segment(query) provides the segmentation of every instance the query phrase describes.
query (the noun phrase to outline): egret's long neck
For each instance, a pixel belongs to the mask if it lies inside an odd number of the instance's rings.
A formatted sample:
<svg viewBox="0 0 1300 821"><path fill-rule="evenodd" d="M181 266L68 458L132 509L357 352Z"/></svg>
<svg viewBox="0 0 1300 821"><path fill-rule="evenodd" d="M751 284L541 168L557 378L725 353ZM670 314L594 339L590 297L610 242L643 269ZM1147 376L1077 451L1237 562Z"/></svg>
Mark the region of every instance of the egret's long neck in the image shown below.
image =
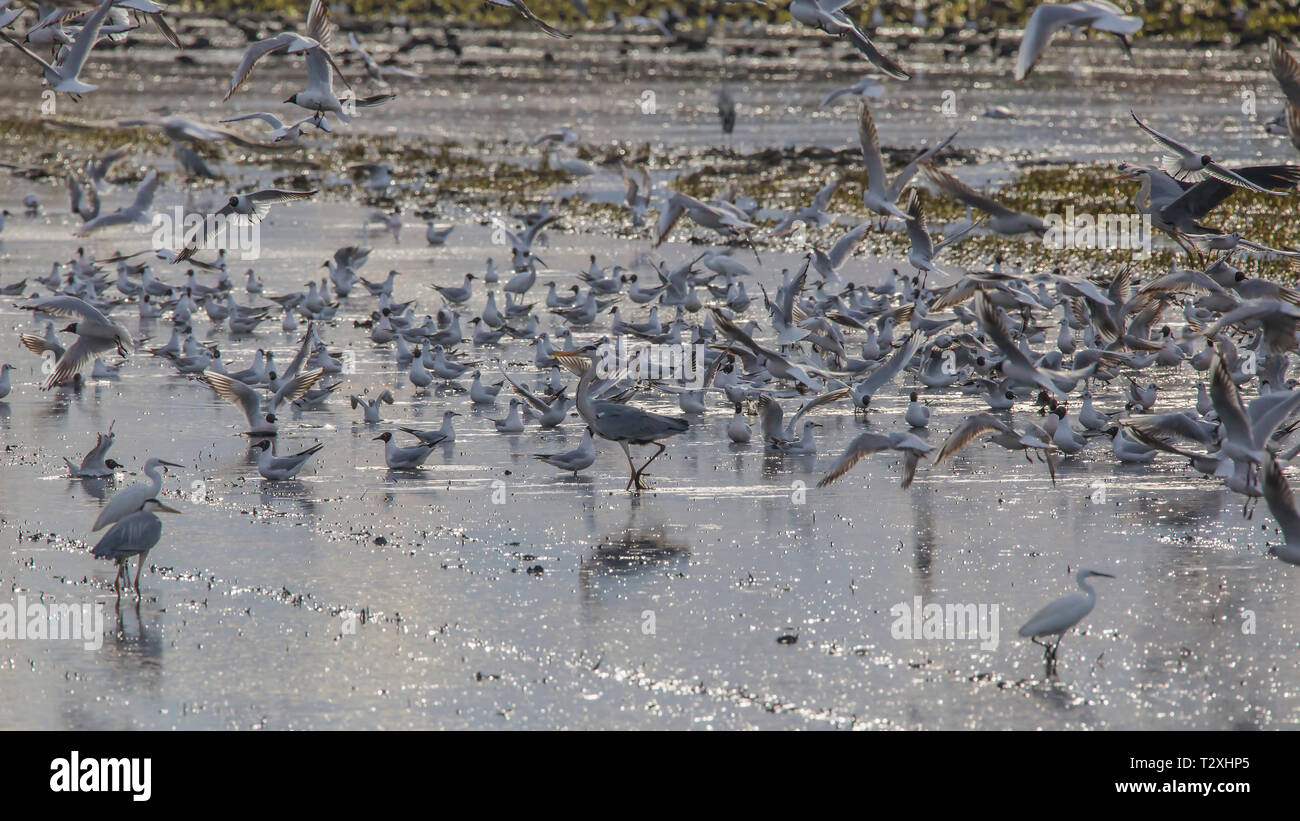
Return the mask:
<svg viewBox="0 0 1300 821"><path fill-rule="evenodd" d="M147 465L144 471L151 481L153 486L153 495L155 495L161 490L162 482L161 472L158 465Z"/></svg>
<svg viewBox="0 0 1300 821"><path fill-rule="evenodd" d="M1086 593L1090 601L1095 603L1095 589L1083 578L1079 578L1077 582L1078 587Z"/></svg>

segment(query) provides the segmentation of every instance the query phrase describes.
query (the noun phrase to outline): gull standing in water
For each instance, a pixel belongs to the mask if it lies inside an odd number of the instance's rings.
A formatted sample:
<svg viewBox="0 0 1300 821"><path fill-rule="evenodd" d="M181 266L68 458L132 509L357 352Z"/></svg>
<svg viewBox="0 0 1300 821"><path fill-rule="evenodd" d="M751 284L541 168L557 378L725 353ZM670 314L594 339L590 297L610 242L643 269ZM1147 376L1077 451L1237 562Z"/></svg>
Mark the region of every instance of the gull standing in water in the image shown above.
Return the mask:
<svg viewBox="0 0 1300 821"><path fill-rule="evenodd" d="M572 471L576 479L578 472L591 466L597 458L592 433L592 428L588 426L578 447L569 451L553 454L534 454L533 458L565 471Z"/></svg>
<svg viewBox="0 0 1300 821"><path fill-rule="evenodd" d="M596 363L599 358L593 346L573 351L557 352L554 357L566 368L580 377L576 392L577 409L589 427L600 437L617 443L624 451L631 473L626 489L646 489L641 479L646 468L667 449L660 440L685 432L690 426L685 418L663 416L616 402L592 399L591 392L596 375ZM632 445L654 445L659 449L638 469L634 464L628 448Z"/></svg>
<svg viewBox="0 0 1300 821"><path fill-rule="evenodd" d="M160 512L179 514L179 510L170 507L155 498L149 498L136 506L136 510L118 521L93 548L92 555L97 558L115 560L117 567L114 588L120 597L120 582L127 569L127 564L132 556L138 557L134 584L137 594L140 595L140 576L144 561L148 553L157 543L161 537L162 523L155 513Z"/></svg>
<svg viewBox="0 0 1300 821"><path fill-rule="evenodd" d="M269 480L285 480L292 479L300 472L312 455L323 449L323 443L318 443L307 449L288 456L276 456L271 441L264 439L253 445L261 451L258 456L258 468L260 475Z"/></svg>
<svg viewBox="0 0 1300 821"><path fill-rule="evenodd" d="M1084 569L1077 571L1076 582L1082 592L1071 593L1052 602L1033 615L1018 631L1020 637L1029 637L1033 643L1044 647L1046 660L1051 664L1055 663L1057 650L1064 633L1076 625L1094 609L1096 598L1095 589L1085 581L1092 577L1115 578L1110 574ZM1057 636L1055 643L1049 645L1038 640L1041 636Z"/></svg>
<svg viewBox="0 0 1300 821"><path fill-rule="evenodd" d="M374 439L378 441L383 441L385 445L385 460L388 467L393 470L408 470L418 468L427 460L440 440L430 442L422 438L418 444L407 447L398 446L392 440L392 432L385 431Z"/></svg>
<svg viewBox="0 0 1300 821"><path fill-rule="evenodd" d="M98 515L92 527L92 533L119 521L140 510L147 500L157 497L162 488L162 477L160 468L166 466L182 468L182 465L155 457L148 459L142 472L148 477L148 481L138 481L118 491L108 502Z"/></svg>

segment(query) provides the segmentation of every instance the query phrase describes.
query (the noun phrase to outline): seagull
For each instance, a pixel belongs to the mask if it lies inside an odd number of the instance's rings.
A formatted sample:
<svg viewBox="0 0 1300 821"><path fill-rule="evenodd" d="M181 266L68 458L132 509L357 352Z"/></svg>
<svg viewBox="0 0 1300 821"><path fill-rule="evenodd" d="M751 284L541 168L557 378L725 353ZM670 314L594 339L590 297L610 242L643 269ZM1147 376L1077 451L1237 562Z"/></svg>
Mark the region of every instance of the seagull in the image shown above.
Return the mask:
<svg viewBox="0 0 1300 821"><path fill-rule="evenodd" d="M871 98L883 96L884 87L880 82L870 75L864 75L858 82L852 85L831 91L820 101L819 108L825 108L840 98L849 95L857 95L863 98Z"/></svg>
<svg viewBox="0 0 1300 821"><path fill-rule="evenodd" d="M1138 17L1124 15L1121 8L1105 0L1081 0L1077 2L1061 4L1046 3L1038 6L1031 15L1023 33L1013 77L1019 83L1031 73L1036 62L1046 50L1056 32L1063 28L1077 29L1090 28L1114 34L1120 41L1127 55L1131 58L1131 50L1127 37L1137 33L1143 26L1143 20Z"/></svg>
<svg viewBox="0 0 1300 821"><path fill-rule="evenodd" d="M104 0L86 20L64 53L61 60L56 60L57 65L52 65L0 30L0 38L8 42L44 69L44 80L54 91L76 95L85 94L96 90L99 86L82 82L78 77L99 37L101 28L116 0Z"/></svg>
<svg viewBox="0 0 1300 821"><path fill-rule="evenodd" d="M217 242L227 227L220 218L231 217L234 222L256 223L264 219L274 204L307 199L318 193L318 189L304 191L281 189L263 189L252 193L232 195L221 209L202 220L196 233L171 262L176 264L192 257L197 250Z"/></svg>
<svg viewBox="0 0 1300 821"><path fill-rule="evenodd" d="M819 488L825 487L845 474L864 457L883 450L895 450L903 453L904 463L904 472L901 487L907 489L913 481L920 458L931 452L933 447L912 433L902 432L895 432L890 434L864 433L852 440L844 452L818 483Z"/></svg>
<svg viewBox="0 0 1300 821"><path fill-rule="evenodd" d="M258 390L229 375L210 370L204 371L199 378L221 397L243 411L249 426L248 436L273 436L277 435L276 411L282 403L294 401L307 392L325 374L323 369L317 368L299 374L283 381L266 403Z"/></svg>
<svg viewBox="0 0 1300 821"><path fill-rule="evenodd" d="M223 101L227 100L247 82L256 63L267 54L282 51L289 54L304 54L308 72L307 88L293 95L285 101L317 112L332 111L345 122L351 121L333 89L333 73L337 73L346 85L346 79L328 52L334 31L327 4L322 0L312 0L307 17L308 36L287 32L255 42L246 50L232 77Z"/></svg>
<svg viewBox="0 0 1300 821"><path fill-rule="evenodd" d="M160 512L179 514L179 510L170 507L155 498L149 498L135 507L135 511L119 520L92 549L92 555L97 558L115 560L117 567L114 588L120 597L120 584L130 558L134 556L138 557L134 585L138 596L140 592L140 576L144 560L151 549L155 546L161 537L162 523L155 513Z"/></svg>
<svg viewBox="0 0 1300 821"><path fill-rule="evenodd" d="M1276 520L1283 536L1283 544L1270 547L1270 553L1293 565L1300 565L1300 514L1297 510L1294 495L1289 483L1277 461L1270 455L1265 458L1263 469L1263 494L1270 512Z"/></svg>
<svg viewBox="0 0 1300 821"><path fill-rule="evenodd" d="M363 416L364 423L375 424L382 422L380 414L380 403L393 404L395 400L390 390L385 390L373 399L367 400L355 395L350 397L352 409L359 407L364 407Z"/></svg>
<svg viewBox="0 0 1300 821"><path fill-rule="evenodd" d="M933 241L928 230L923 202L914 188L908 201L906 228L910 244L908 260L916 270L929 274L933 272L945 276L949 276L948 272L936 265L933 261L941 252L954 243L959 241L977 227L977 223L973 223L964 229L945 238L936 245Z"/></svg>
<svg viewBox="0 0 1300 821"><path fill-rule="evenodd" d="M686 194L671 191L666 206L661 213L655 231L655 248L662 243L680 218L685 215L701 226L715 231L728 237L757 228L742 211L734 206L718 203L706 203Z"/></svg>
<svg viewBox="0 0 1300 821"><path fill-rule="evenodd" d="M56 316L70 317L77 320L64 328L64 332L78 334L77 340L60 355L53 369L41 386L43 391L72 378L97 353L115 349L124 358L134 343L130 334L123 326L108 319L101 311L75 296L52 296L24 302L20 307Z"/></svg>
<svg viewBox="0 0 1300 821"><path fill-rule="evenodd" d="M524 18L546 34L557 38L568 39L572 36L556 29L540 18L528 8L522 0L487 0L490 4L501 7L515 9Z"/></svg>
<svg viewBox="0 0 1300 821"><path fill-rule="evenodd" d="M79 237L84 237L104 228L113 226L150 222L150 213L152 209L153 200L159 184L159 177L157 171L153 169L136 188L134 199L130 206L121 207L109 214L97 216L85 222L73 235Z"/></svg>
<svg viewBox="0 0 1300 821"><path fill-rule="evenodd" d="M507 418L501 419L492 419L493 424L498 432L509 434L518 434L523 432L525 428L520 415L520 400L516 398L511 398L508 410Z"/></svg>
<svg viewBox="0 0 1300 821"><path fill-rule="evenodd" d="M253 445L261 451L258 456L258 472L267 480L290 480L300 472L312 455L323 449L323 443L318 443L307 449L289 456L275 456L272 444L269 440L261 440Z"/></svg>
<svg viewBox="0 0 1300 821"><path fill-rule="evenodd" d="M84 190L74 174L69 174L67 178L67 186L69 197L69 212L81 217L83 224L99 216L100 207L100 201L98 193L93 185L89 186Z"/></svg>
<svg viewBox="0 0 1300 821"><path fill-rule="evenodd" d="M70 475L76 478L101 478L113 475L114 471L122 466L113 460L104 458L116 439L111 424L107 433L97 433L96 444L84 457L79 465L66 458L64 460L70 471Z"/></svg>
<svg viewBox="0 0 1300 821"><path fill-rule="evenodd" d="M573 472L576 479L578 472L591 466L596 458L592 429L587 425L582 439L578 447L569 451L553 454L534 454L532 457L559 469Z"/></svg>
<svg viewBox="0 0 1300 821"><path fill-rule="evenodd" d="M863 202L869 210L884 217L897 217L906 221L912 218L897 207L896 201L921 167L940 151L951 143L958 133L957 131L935 146L925 151L911 161L891 181L887 181L884 162L880 147L877 129L867 103L864 99L860 104L858 133L862 156L868 176L867 187L863 194Z"/></svg>
<svg viewBox="0 0 1300 821"><path fill-rule="evenodd" d="M1033 643L1044 647L1046 660L1050 663L1055 662L1057 649L1064 633L1076 625L1093 610L1096 602L1096 592L1086 580L1091 577L1114 578L1111 574L1084 569L1077 571L1076 582L1082 592L1072 593L1055 600L1034 614L1018 631L1020 637L1029 637ZM1038 640L1041 636L1057 636L1056 642L1050 645Z"/></svg>
<svg viewBox="0 0 1300 821"><path fill-rule="evenodd" d="M1130 114L1137 125L1166 151L1161 163L1162 169L1176 180L1200 181L1207 176L1224 183L1260 193L1265 193L1277 196L1286 196L1285 192L1277 192L1261 186L1212 160L1211 156L1194 151L1184 144L1147 126L1131 109Z"/></svg>
<svg viewBox="0 0 1300 821"><path fill-rule="evenodd" d="M252 112L221 119L220 123L230 123L256 119L261 121L270 127L265 133L266 137L274 142L294 140L302 136L307 126L313 126L319 130L329 133L333 130L328 121L321 112L317 112L296 122L286 125L276 115L266 112Z"/></svg>
<svg viewBox="0 0 1300 821"><path fill-rule="evenodd" d="M385 460L388 467L393 470L408 470L420 467L431 455L438 442L430 442L422 438L419 444L407 447L398 446L392 440L392 432L385 431L374 439L385 442Z"/></svg>
<svg viewBox="0 0 1300 821"><path fill-rule="evenodd" d="M410 79L423 79L425 74L391 66L381 66L370 54L365 51L358 41L355 34L350 32L348 36L348 46L359 55L369 75L378 82L386 82L383 74L393 74Z"/></svg>
<svg viewBox="0 0 1300 821"><path fill-rule="evenodd" d="M792 0L788 10L792 17L799 22L828 34L848 41L874 65L887 75L899 80L909 80L909 74L897 61L879 51L872 42L842 10L855 0Z"/></svg>
<svg viewBox="0 0 1300 821"><path fill-rule="evenodd" d="M945 194L989 215L986 223L990 229L1001 235L1014 235L1031 232L1041 236L1046 235L1047 227L1039 217L1011 209L976 191L949 174L926 164L925 169L928 178Z"/></svg>

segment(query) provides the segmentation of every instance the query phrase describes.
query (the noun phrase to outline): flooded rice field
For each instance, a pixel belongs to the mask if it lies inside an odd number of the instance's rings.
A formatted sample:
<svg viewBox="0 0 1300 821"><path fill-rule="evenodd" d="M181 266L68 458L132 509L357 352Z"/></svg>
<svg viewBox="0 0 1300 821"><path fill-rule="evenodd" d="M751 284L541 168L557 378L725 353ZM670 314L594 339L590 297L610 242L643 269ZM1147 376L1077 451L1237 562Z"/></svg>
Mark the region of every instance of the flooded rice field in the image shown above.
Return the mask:
<svg viewBox="0 0 1300 821"><path fill-rule="evenodd" d="M389 344L371 341L376 300L359 286L316 329L345 367L334 395L315 409L280 408L279 454L324 445L295 480L265 481L241 411L149 349L169 341L172 318L142 319L131 301L112 312L139 342L117 375L42 392L43 361L19 345L20 332L42 333L46 319L18 306L50 290L34 281L83 247L93 259L146 248L150 235L127 225L76 239L63 173L118 140L101 126L118 118L182 115L210 124L237 112L270 110L298 87L288 60L262 65L246 92L220 102L241 47L213 20L208 47L182 61L153 46L96 52L101 90L76 102L59 95L54 128L42 128L38 76L5 53L3 160L53 171L52 177L0 176L0 287L29 277L25 294L0 298L0 363L12 363L13 390L0 404L0 601L103 606L102 642L0 640L0 727L20 729L976 729L1279 729L1300 724L1300 572L1266 552L1282 538L1264 503L1244 517L1245 498L1166 453L1145 464L1118 463L1104 434L1055 467L980 440L936 466L927 456L907 489L898 452L871 455L827 488L816 485L853 436L907 431L908 394L919 389L933 416L918 436L937 449L966 416L989 409L982 396L926 387L907 371L857 413L844 401L814 411L816 454L765 450L754 403L745 408L753 440L731 443L732 406L717 391L646 472L647 490L632 494L621 448L598 439L596 463L574 477L531 457L578 447L584 427L576 410L557 428L499 434L510 385L490 408L470 402L468 377L417 390ZM526 296L543 330L564 324L544 303L548 283L565 292L595 260L654 280L653 261L676 269L711 247L717 236L683 220L660 247L622 210L623 178L604 158L647 151L656 185L729 161L776 174L789 150L857 150L857 103L818 109L825 93L857 81L867 65L833 40L784 30L724 30L702 51L662 49L656 36L580 33L563 45L539 33L463 31L461 55L421 47L407 55L428 76L391 82L399 97L291 152L251 156L228 144L209 157L225 179L185 183L166 144L150 131L110 175L105 208L126 204L150 168L164 173L153 205L221 204L229 193L264 186L323 188L320 197L276 207L260 225L260 256L227 263L239 305L306 288L340 246L370 244L362 276L375 282L398 270L393 300L413 300L417 322L444 305L439 291L474 273L471 299L459 307L467 338L486 305L486 260L510 278L510 252L496 228L549 201L559 218L537 240L538 282ZM1112 42L1062 38L1023 85L1009 82L1010 57L958 56L919 42L904 56L914 76L870 101L886 147L915 149L960 128L961 178L972 185L1008 182L1033 163L1149 162L1155 150L1127 113L1212 143L1224 162L1292 162L1295 151L1241 108L1251 98L1265 119L1282 106L1259 49L1195 50L1174 42L1137 43L1131 63ZM91 558L92 523L114 491L139 479L150 456L170 460L160 499L174 508L141 576L141 594L114 595L114 565ZM1016 629L1043 605L1074 588L1078 568L1098 569L1096 610L1062 641L1055 671ZM808 239L768 240L761 230L756 254L737 242L761 342L776 345L762 299L804 264ZM234 372L261 349L288 363L308 324L284 332L279 307L255 333L236 335L196 311L191 328ZM544 384L530 341L506 337L497 345L455 347L486 379ZM536 180L533 136L567 123L596 174L576 180ZM380 434L403 426L434 430L454 410L455 441L438 445L421 471L388 470ZM912 636L916 606L976 606L989 629L981 636ZM1194 407L1202 374L1185 362L1132 374L1160 386L1154 413ZM902 250L854 255L840 271L845 280L873 286L910 267ZM67 470L112 426L117 476L72 480ZM350 183L347 164L391 159L395 184L380 195ZM453 183L467 158L503 164L472 192ZM715 104L724 79L739 107L735 134L723 140ZM1124 410L1128 371L1109 385L1092 385L1100 410ZM633 400L642 409L681 416L675 395L648 387ZM375 398L388 388L396 400L368 424L347 397ZM399 239L362 221L401 205L405 224ZM610 335L609 313L572 329L575 346ZM455 228L443 246L425 242L423 209ZM1061 311L1043 312L1035 350L1053 350ZM1031 392L1003 420L1043 422ZM153 276L179 286L187 268L153 259ZM817 243L862 220L861 213L811 235ZM1010 265L1030 240L999 239ZM387 151L424 142L429 153L408 160ZM248 267L265 283L262 297L243 290ZM646 319L623 291L622 320ZM1111 277L1128 259L1119 255L1096 272ZM990 106L1006 106L1017 119L984 116ZM43 204L37 216L22 213L29 193ZM784 394L786 419L805 400ZM817 169L805 178L812 192L826 180ZM1134 190L1116 179L1119 204ZM1182 329L1177 304L1164 320ZM988 270L989 255L962 265Z"/></svg>

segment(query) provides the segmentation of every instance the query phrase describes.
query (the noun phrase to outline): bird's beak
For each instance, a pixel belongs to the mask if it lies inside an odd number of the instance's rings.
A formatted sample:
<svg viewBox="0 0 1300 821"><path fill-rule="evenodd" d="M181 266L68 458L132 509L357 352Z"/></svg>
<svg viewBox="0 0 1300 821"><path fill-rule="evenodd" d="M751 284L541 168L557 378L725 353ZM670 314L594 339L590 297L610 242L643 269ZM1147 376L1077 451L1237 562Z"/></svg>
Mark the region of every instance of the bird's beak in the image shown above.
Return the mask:
<svg viewBox="0 0 1300 821"><path fill-rule="evenodd" d="M182 514L182 511L168 506L159 502L157 509L161 512L171 513L176 514Z"/></svg>
<svg viewBox="0 0 1300 821"><path fill-rule="evenodd" d="M1093 575L1100 577L1111 578L1116 578L1111 574L1093 571Z"/></svg>
<svg viewBox="0 0 1300 821"><path fill-rule="evenodd" d="M377 441L382 440L383 437L381 436L377 436L372 439L372 441Z"/></svg>
<svg viewBox="0 0 1300 821"><path fill-rule="evenodd" d="M185 466L180 464L167 461L159 459L160 464L172 467L180 468L184 468Z"/></svg>
<svg viewBox="0 0 1300 821"><path fill-rule="evenodd" d="M462 414L458 412L452 411L450 412L452 416L462 416Z"/></svg>

